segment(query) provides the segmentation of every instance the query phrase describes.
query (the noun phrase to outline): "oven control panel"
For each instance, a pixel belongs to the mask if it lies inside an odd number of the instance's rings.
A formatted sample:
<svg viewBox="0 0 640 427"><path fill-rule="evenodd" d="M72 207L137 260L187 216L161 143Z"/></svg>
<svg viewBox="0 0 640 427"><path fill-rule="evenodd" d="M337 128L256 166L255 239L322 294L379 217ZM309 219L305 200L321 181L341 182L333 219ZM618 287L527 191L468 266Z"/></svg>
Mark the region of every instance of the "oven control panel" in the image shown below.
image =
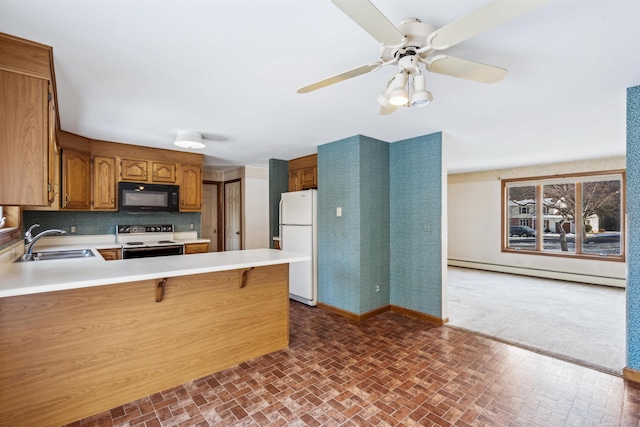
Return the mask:
<svg viewBox="0 0 640 427"><path fill-rule="evenodd" d="M173 233L174 229L173 224L160 224L156 225L116 225L117 234L147 233L151 233L166 232Z"/></svg>

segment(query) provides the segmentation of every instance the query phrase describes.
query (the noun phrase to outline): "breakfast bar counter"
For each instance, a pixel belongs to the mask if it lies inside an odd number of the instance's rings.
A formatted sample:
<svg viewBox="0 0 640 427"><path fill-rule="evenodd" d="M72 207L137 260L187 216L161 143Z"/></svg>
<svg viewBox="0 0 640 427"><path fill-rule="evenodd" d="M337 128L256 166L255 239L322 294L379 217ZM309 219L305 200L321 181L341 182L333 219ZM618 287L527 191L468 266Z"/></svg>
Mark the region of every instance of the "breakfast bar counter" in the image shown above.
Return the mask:
<svg viewBox="0 0 640 427"><path fill-rule="evenodd" d="M0 264L0 298L5 297L104 285L127 282L221 271L309 260L309 256L284 251L269 249L253 249L248 250L217 252L178 256L106 261L100 257L63 260L8 263ZM57 249L72 248L66 246Z"/></svg>
<svg viewBox="0 0 640 427"><path fill-rule="evenodd" d="M35 261L0 265L0 365L0 425L60 426L108 410L120 405L287 347L289 342L289 263L309 259L303 255L268 249L164 257L107 261L100 257L66 260Z"/></svg>

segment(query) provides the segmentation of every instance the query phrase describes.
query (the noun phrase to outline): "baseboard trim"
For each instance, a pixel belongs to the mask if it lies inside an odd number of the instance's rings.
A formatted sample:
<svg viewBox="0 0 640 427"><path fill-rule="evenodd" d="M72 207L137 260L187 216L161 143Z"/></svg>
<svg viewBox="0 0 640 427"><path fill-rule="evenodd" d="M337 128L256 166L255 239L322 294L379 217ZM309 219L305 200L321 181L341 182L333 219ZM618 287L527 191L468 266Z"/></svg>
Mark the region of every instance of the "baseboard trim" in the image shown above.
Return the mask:
<svg viewBox="0 0 640 427"><path fill-rule="evenodd" d="M362 316L352 312L330 305L319 302L317 304L318 308L322 309L341 316L354 321L358 322L362 320Z"/></svg>
<svg viewBox="0 0 640 427"><path fill-rule="evenodd" d="M438 326L442 326L449 320L437 317L424 313L398 306L394 305L386 305L362 314L358 314L330 305L324 303L318 302L317 307L357 322L363 321L388 311L392 311L404 315L426 321Z"/></svg>
<svg viewBox="0 0 640 427"><path fill-rule="evenodd" d="M611 277L570 273L552 270L520 267L471 261L452 259L448 259L449 266L491 271L504 273L515 274L552 279L599 285L611 286L613 287L626 288L626 279Z"/></svg>
<svg viewBox="0 0 640 427"><path fill-rule="evenodd" d="M627 367L623 368L623 378L630 381L640 383L640 371L638 371Z"/></svg>
<svg viewBox="0 0 640 427"><path fill-rule="evenodd" d="M391 311L397 312L397 313L429 322L438 326L442 326L449 321L447 317L445 319L417 311L395 305L391 305Z"/></svg>

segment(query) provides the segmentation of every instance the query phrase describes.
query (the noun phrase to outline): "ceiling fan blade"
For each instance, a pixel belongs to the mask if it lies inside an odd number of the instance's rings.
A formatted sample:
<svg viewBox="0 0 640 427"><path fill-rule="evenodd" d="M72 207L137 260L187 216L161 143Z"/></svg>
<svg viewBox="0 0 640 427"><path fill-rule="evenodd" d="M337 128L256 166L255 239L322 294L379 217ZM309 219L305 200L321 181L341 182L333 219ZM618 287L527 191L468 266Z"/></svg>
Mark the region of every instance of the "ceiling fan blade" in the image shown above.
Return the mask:
<svg viewBox="0 0 640 427"><path fill-rule="evenodd" d="M476 62L446 55L438 55L425 61L427 70L433 72L483 83L495 83L507 76L508 72L506 69Z"/></svg>
<svg viewBox="0 0 640 427"><path fill-rule="evenodd" d="M298 89L297 93L306 93L329 86L342 81L365 74L369 72L375 71L382 66L382 62L376 62L371 64L365 65L334 76L328 78L314 83L310 85Z"/></svg>
<svg viewBox="0 0 640 427"><path fill-rule="evenodd" d="M395 112L397 108L398 107L394 105L390 105L387 107L381 106L380 111L380 115L387 115L391 114Z"/></svg>
<svg viewBox="0 0 640 427"><path fill-rule="evenodd" d="M527 13L549 2L551 0L494 0L468 15L441 28L429 35L427 42L436 50L441 50L455 45L476 35Z"/></svg>
<svg viewBox="0 0 640 427"><path fill-rule="evenodd" d="M405 36L368 0L331 0L334 4L375 39L382 44L389 46L399 46L405 42Z"/></svg>

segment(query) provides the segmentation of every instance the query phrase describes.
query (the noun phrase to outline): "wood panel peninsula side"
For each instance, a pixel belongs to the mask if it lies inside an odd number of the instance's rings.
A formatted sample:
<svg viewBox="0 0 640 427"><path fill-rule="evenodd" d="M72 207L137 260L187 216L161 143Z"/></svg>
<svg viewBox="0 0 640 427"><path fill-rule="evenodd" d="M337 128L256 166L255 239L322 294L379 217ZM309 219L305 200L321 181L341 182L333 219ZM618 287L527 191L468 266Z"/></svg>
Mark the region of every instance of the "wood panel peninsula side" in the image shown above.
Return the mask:
<svg viewBox="0 0 640 427"><path fill-rule="evenodd" d="M274 351L288 347L289 329L288 263L303 259L295 254L265 249L230 253L208 253L177 257L149 258L140 260L88 261L93 265L82 264L83 260L63 261L65 269L80 269L66 286L53 279L33 280L34 274L52 269L51 261L0 265L0 282L19 279L35 281L15 291L0 289L0 403L0 425L60 426L84 418ZM185 266L170 273L161 269L170 259ZM108 278L114 269L127 272L121 279ZM96 272L97 278L87 279L83 270ZM60 290L39 292L51 288Z"/></svg>

